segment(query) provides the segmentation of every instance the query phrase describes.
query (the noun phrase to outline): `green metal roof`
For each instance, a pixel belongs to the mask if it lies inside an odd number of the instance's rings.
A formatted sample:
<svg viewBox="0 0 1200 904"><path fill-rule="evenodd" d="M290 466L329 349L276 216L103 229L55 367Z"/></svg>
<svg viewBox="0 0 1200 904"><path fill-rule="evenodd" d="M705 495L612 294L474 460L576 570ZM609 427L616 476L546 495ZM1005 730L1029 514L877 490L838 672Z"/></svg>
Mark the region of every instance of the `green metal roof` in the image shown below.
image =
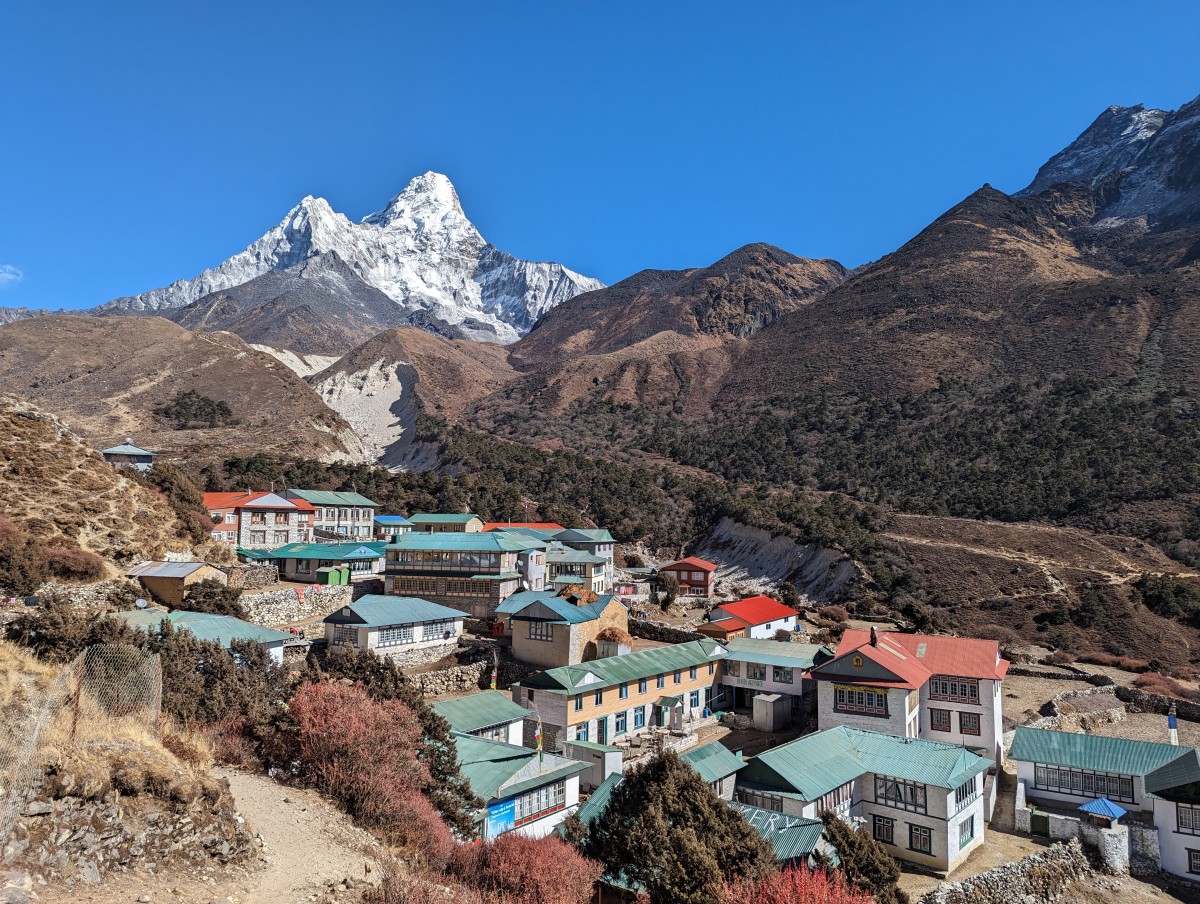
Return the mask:
<svg viewBox="0 0 1200 904"><path fill-rule="evenodd" d="M704 639L677 644L672 644L622 655L593 660L577 665L554 668L531 676L520 682L521 687L568 693L589 688L596 689L623 683L635 682L641 679L718 661L725 657L725 648L716 641Z"/></svg>
<svg viewBox="0 0 1200 904"><path fill-rule="evenodd" d="M741 756L731 751L718 741L715 741L695 748L681 754L680 758L694 768L706 782L713 783L735 773L744 767L745 763Z"/></svg>
<svg viewBox="0 0 1200 904"><path fill-rule="evenodd" d="M379 504L355 492L327 491L289 488L286 493L304 500L314 505L329 506L353 506L378 507Z"/></svg>
<svg viewBox="0 0 1200 904"><path fill-rule="evenodd" d="M555 596L545 597L530 601L511 614L514 619L525 620L548 621L552 623L579 624L598 619L614 598L610 594L600 597L592 603L577 606L564 599ZM526 610L535 605L545 606L556 617L549 619L525 615Z"/></svg>
<svg viewBox="0 0 1200 904"><path fill-rule="evenodd" d="M561 542L568 543L574 542L589 543L615 543L614 538L607 529L593 529L569 528L554 534L555 538Z"/></svg>
<svg viewBox="0 0 1200 904"><path fill-rule="evenodd" d="M622 748L600 743L577 740L570 740L562 742L572 747L599 752L608 753L622 752Z"/></svg>
<svg viewBox="0 0 1200 904"><path fill-rule="evenodd" d="M386 544L382 542L348 542L346 543L313 543L309 544L293 543L276 548L263 550L247 549L242 552L245 556L261 559L304 559L345 561L383 558Z"/></svg>
<svg viewBox="0 0 1200 904"><path fill-rule="evenodd" d="M583 550L579 550L569 547L557 545L550 545L547 550L547 562L556 564L567 563L592 564L603 564L606 560L602 557L590 553Z"/></svg>
<svg viewBox="0 0 1200 904"><path fill-rule="evenodd" d="M835 851L823 838L824 826L821 820L802 818L760 808L737 802L730 802L731 806L738 810L752 827L772 846L777 861L783 864L807 858L819 849L828 854L835 865L839 862Z"/></svg>
<svg viewBox="0 0 1200 904"><path fill-rule="evenodd" d="M496 690L486 690L466 696L434 703L432 708L448 722L453 730L468 734L488 727L524 719L529 713L508 695Z"/></svg>
<svg viewBox="0 0 1200 904"><path fill-rule="evenodd" d="M119 619L149 633L156 632L164 619L170 622L174 629L188 631L201 641L216 641L227 649L234 640L249 640L262 644L271 644L292 639L292 635L249 623L231 616L175 610L169 613L164 610L150 608L113 613L109 617Z"/></svg>
<svg viewBox="0 0 1200 904"><path fill-rule="evenodd" d="M620 784L624 777L623 773L612 773L604 780L579 807L577 815L584 825L587 825L602 814L609 804L613 790Z"/></svg>
<svg viewBox="0 0 1200 904"><path fill-rule="evenodd" d="M513 593L500 602L495 611L499 614L511 614L519 611L534 601L541 600L557 599L557 593L553 590L548 589L539 591L526 590Z"/></svg>
<svg viewBox="0 0 1200 904"><path fill-rule="evenodd" d="M835 657L835 653L827 647L821 645L784 642L764 639L742 638L734 638L726 642L729 653L728 659L732 661L746 662L800 669L807 669Z"/></svg>
<svg viewBox="0 0 1200 904"><path fill-rule="evenodd" d="M559 575L552 580L552 584L578 584L582 585L584 581L582 577L571 575Z"/></svg>
<svg viewBox="0 0 1200 904"><path fill-rule="evenodd" d="M526 536L514 535L504 531L478 532L452 532L430 533L418 531L409 531L398 537L395 543L388 545L387 549L422 551L522 552L531 549L545 549L545 542Z"/></svg>
<svg viewBox="0 0 1200 904"><path fill-rule="evenodd" d="M1200 788L1188 786L1200 786L1200 752L1194 748L1174 748L1182 752L1177 758L1157 768L1145 776L1145 787L1148 792L1171 799L1194 801L1200 793Z"/></svg>
<svg viewBox="0 0 1200 904"><path fill-rule="evenodd" d="M1009 757L1015 760L1135 776L1143 776L1179 758L1187 749L1169 744L1017 726Z"/></svg>
<svg viewBox="0 0 1200 904"><path fill-rule="evenodd" d="M504 581L521 579L522 575L516 572L503 572L496 574L488 574L472 575L469 580L482 581Z"/></svg>
<svg viewBox="0 0 1200 904"><path fill-rule="evenodd" d="M587 770L590 765L547 753L539 754L536 750L455 732L455 739L460 769L476 793L487 801L504 799Z"/></svg>
<svg viewBox="0 0 1200 904"><path fill-rule="evenodd" d="M469 617L467 613L419 598L373 594L369 594L336 611L325 619L324 623L377 627L413 624L443 620L454 620Z"/></svg>
<svg viewBox="0 0 1200 904"><path fill-rule="evenodd" d="M898 737L842 725L801 738L760 754L749 761L739 777L758 786L795 792L807 801L812 801L868 772L891 776L941 788L954 789L970 778L988 769L993 763L962 747L928 740Z"/></svg>
<svg viewBox="0 0 1200 904"><path fill-rule="evenodd" d="M410 522L416 524L466 524L474 519L481 520L478 515L473 514L439 513L417 513L409 516Z"/></svg>

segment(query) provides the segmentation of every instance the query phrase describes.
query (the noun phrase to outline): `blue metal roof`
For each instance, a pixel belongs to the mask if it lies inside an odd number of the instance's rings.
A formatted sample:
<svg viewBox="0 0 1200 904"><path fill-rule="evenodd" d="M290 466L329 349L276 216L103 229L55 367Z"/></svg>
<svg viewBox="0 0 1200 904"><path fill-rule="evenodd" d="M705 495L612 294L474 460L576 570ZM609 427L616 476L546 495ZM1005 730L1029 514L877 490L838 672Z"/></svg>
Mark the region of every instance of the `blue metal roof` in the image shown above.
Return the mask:
<svg viewBox="0 0 1200 904"><path fill-rule="evenodd" d="M373 518L375 523L387 525L399 525L410 524L409 520L403 516L399 515L377 515Z"/></svg>
<svg viewBox="0 0 1200 904"><path fill-rule="evenodd" d="M1101 797L1086 803L1078 807L1079 810L1090 814L1115 819L1119 819L1127 814L1126 810L1110 801L1106 797Z"/></svg>
<svg viewBox="0 0 1200 904"><path fill-rule="evenodd" d="M331 614L324 621L331 624L350 624L368 627L414 624L434 621L462 619L470 616L466 613L419 598L372 594L364 596Z"/></svg>

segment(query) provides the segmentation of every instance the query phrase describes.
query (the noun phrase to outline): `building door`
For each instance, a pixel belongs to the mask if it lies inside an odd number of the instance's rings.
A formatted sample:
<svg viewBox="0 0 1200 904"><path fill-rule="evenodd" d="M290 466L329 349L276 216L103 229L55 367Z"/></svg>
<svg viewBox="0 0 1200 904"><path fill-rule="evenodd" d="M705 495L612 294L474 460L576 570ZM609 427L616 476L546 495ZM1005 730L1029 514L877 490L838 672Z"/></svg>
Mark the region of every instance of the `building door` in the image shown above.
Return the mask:
<svg viewBox="0 0 1200 904"><path fill-rule="evenodd" d="M596 720L597 731L596 738L596 743L603 744L607 744L608 738L608 717L601 717Z"/></svg>
<svg viewBox="0 0 1200 904"><path fill-rule="evenodd" d="M1032 835L1046 837L1050 837L1050 822L1048 814L1035 811L1031 815L1030 830Z"/></svg>

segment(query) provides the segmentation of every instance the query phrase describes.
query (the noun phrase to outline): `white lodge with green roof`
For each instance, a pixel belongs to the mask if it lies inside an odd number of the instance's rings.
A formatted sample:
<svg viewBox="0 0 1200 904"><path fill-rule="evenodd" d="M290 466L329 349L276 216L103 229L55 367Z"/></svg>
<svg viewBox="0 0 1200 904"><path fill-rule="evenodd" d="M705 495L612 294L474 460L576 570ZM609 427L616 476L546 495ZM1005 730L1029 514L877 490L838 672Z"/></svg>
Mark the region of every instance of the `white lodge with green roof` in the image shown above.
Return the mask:
<svg viewBox="0 0 1200 904"><path fill-rule="evenodd" d="M333 613L323 621L329 650L335 653L342 649L367 650L379 656L407 663L434 660L455 648L462 633L466 613L421 599L372 594L364 596Z"/></svg>
<svg viewBox="0 0 1200 904"><path fill-rule="evenodd" d="M864 820L866 830L887 847L891 856L946 875L954 870L984 841L986 816L985 778L992 762L960 746L840 726L797 739L752 758L737 774L737 800L746 804L799 817L814 818L827 809L849 821Z"/></svg>
<svg viewBox="0 0 1200 904"><path fill-rule="evenodd" d="M525 535L503 531L425 532L418 529L402 535L386 549L385 584L387 594L415 596L464 609L476 618L490 618L501 601L521 589L542 590L545 582L545 542Z"/></svg>
<svg viewBox="0 0 1200 904"><path fill-rule="evenodd" d="M283 494L286 499L301 499L314 506L313 531L315 537L330 539L342 538L368 540L373 537L375 512L379 508L379 504L355 492L326 491L302 489L287 489Z"/></svg>
<svg viewBox="0 0 1200 904"><path fill-rule="evenodd" d="M652 727L667 727L679 730L711 708L712 685L720 679L720 667L727 650L716 641L706 639L634 652L540 672L512 685L512 699L531 712L526 724L527 736L541 719L544 745L548 750L560 750L566 741L584 741L611 745L627 737L643 734Z"/></svg>

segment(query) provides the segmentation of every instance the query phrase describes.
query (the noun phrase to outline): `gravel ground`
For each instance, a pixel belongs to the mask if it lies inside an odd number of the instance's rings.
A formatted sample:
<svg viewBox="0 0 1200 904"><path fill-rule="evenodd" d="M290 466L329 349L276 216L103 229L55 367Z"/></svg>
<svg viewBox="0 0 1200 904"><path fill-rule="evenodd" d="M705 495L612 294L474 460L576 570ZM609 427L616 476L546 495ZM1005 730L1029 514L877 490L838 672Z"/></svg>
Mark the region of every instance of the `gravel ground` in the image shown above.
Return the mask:
<svg viewBox="0 0 1200 904"><path fill-rule="evenodd" d="M1039 708L1056 695L1067 691L1088 689L1092 686L1081 680L1063 680L1044 678L1035 678L1015 675L1006 677L1004 681L1004 712L1007 719L1011 719L1017 724L1023 724L1039 718Z"/></svg>

